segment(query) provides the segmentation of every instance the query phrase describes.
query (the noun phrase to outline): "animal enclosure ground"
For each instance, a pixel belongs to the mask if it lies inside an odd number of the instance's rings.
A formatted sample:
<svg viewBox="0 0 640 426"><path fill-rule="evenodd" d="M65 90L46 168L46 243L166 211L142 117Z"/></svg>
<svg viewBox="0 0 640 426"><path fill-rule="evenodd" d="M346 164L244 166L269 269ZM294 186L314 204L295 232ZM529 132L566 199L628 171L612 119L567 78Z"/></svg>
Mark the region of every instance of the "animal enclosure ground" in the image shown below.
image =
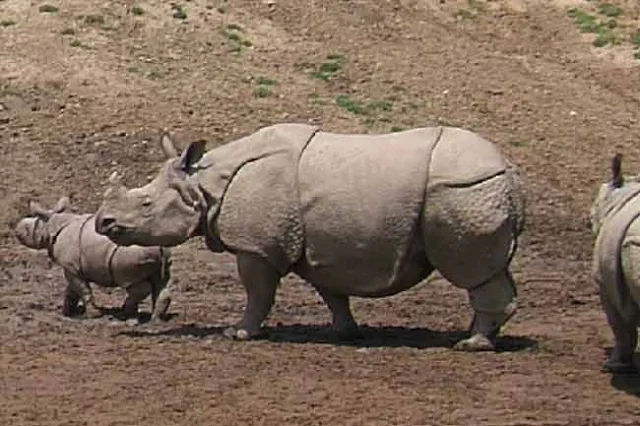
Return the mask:
<svg viewBox="0 0 640 426"><path fill-rule="evenodd" d="M587 210L599 182L607 177L610 157L620 149L628 172L640 173L640 72L634 54L640 9L635 1L612 1L621 11L579 0L449 1L424 0L276 2L195 0L173 3L157 0L99 2L95 0L0 1L0 400L0 425L260 424L265 425L634 425L640 423L640 377L612 377L599 371L612 340L589 272L593 240L587 228ZM107 319L70 320L60 315L64 284L61 272L45 256L18 246L8 227L33 197L50 206L62 195L69 194L79 211L90 211L98 207L108 174L117 169L131 186L145 182L162 160L156 138L164 127L183 143L205 136L212 146L240 137L264 125L286 121L313 122L335 132L380 132L439 123L467 127L495 141L522 170L528 187L528 222L513 268L519 291L520 310L504 329L497 353L466 354L450 350L472 319L465 293L436 278L394 297L374 300L353 299L354 311L366 334L363 341L351 346L327 341L328 310L310 287L292 276L283 280L269 324L269 339L246 343L223 340L220 329L242 315L244 293L230 255L209 253L199 238L175 249L173 275L177 282L170 323L157 326L133 326ZM580 25L566 9L573 7L596 17L591 32L581 32ZM99 303L113 308L123 301L125 292L94 290ZM617 41L596 48L593 42L610 18Z"/></svg>

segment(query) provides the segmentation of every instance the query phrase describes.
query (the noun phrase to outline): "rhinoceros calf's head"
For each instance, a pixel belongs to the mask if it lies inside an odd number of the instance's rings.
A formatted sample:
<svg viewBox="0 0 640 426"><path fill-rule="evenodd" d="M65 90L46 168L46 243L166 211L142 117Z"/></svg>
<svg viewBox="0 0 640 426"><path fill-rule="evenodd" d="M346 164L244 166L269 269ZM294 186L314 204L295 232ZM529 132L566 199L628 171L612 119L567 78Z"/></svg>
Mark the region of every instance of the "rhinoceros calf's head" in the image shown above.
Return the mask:
<svg viewBox="0 0 640 426"><path fill-rule="evenodd" d="M14 234L21 244L34 249L43 249L47 247L51 239L48 222L52 215L65 211L70 205L68 197L62 197L52 209L46 209L35 201L31 201L29 205L31 216L21 218L15 225L13 229Z"/></svg>
<svg viewBox="0 0 640 426"><path fill-rule="evenodd" d="M199 189L188 180L194 164L203 156L205 141L194 142L179 156L170 138L166 134L161 137L161 145L168 158L155 178L146 185L138 188L128 189L122 184L118 175L114 172L109 179L110 186L105 192L102 204L96 213L95 230L120 245L163 246L167 247L178 245L197 234L200 221L205 209L205 202Z"/></svg>

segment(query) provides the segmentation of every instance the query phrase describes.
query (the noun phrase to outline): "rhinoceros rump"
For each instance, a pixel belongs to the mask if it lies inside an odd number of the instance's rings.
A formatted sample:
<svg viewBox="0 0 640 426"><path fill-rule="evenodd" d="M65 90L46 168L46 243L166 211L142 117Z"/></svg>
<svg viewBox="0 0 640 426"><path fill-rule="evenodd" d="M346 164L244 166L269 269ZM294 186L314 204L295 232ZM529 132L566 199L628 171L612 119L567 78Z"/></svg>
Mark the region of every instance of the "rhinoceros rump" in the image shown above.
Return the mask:
<svg viewBox="0 0 640 426"><path fill-rule="evenodd" d="M165 248L136 246L125 247L116 245L106 237L95 232L95 214L75 214L68 211L69 201L68 197L62 197L53 209L47 210L34 201L30 203L31 212L33 216L21 218L15 226L14 232L19 241L25 246L36 249L47 249L50 258L63 269L68 284L63 305L63 315L71 316L95 307L90 281L102 287L122 287L128 292L123 307L124 315L131 316L137 314L139 303L151 294L153 308L152 319L156 320L167 311L171 300L169 287L170 273L170 250Z"/></svg>
<svg viewBox="0 0 640 426"><path fill-rule="evenodd" d="M423 128L382 135L347 135L319 131L317 127L300 124L277 124L204 153L204 142L194 142L178 157L172 141L164 134L161 143L169 159L155 179L144 187L128 190L115 178L99 210L95 229L120 244L175 246L196 235L204 235L210 250L236 253L240 278L247 292L247 307L242 321L225 334L242 339L257 335L273 304L277 284L283 275L292 271L312 283L333 313L332 327L342 336L350 336L358 329L349 306L349 296L382 297L398 293L420 282L436 269L453 284L468 289L475 313L471 338L458 342L456 348L470 350L491 349L501 326L516 311L515 286L508 269L524 220L524 198L518 169L505 160L495 145L471 132L451 127Z"/></svg>
<svg viewBox="0 0 640 426"><path fill-rule="evenodd" d="M617 154L613 160L613 176L610 182L602 184L591 208L590 217L593 232L596 236L593 258L593 276L598 286L602 306L613 333L615 343L613 353L603 365L604 370L612 372L632 371L637 369L633 357L637 344L637 328L640 323L640 185L637 178L624 179L621 170L621 155Z"/></svg>

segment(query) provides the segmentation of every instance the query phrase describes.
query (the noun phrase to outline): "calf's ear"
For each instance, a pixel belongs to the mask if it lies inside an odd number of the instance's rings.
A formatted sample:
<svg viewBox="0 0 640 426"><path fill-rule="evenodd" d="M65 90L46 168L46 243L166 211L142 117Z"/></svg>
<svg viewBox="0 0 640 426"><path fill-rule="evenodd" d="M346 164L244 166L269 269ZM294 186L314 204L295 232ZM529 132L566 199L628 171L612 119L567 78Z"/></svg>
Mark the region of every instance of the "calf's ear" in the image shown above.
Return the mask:
<svg viewBox="0 0 640 426"><path fill-rule="evenodd" d="M51 216L54 213L51 211L46 209L37 202L35 201L30 201L29 205L30 211L33 214L39 217L44 220L48 220Z"/></svg>
<svg viewBox="0 0 640 426"><path fill-rule="evenodd" d="M183 152L180 158L179 164L179 168L184 172L188 173L194 164L200 160L204 154L205 150L206 141L200 140L191 143L187 149Z"/></svg>
<svg viewBox="0 0 640 426"><path fill-rule="evenodd" d="M161 141L160 141L163 151L168 159L179 157L174 143L170 137L169 137L168 133L164 132L161 137Z"/></svg>
<svg viewBox="0 0 640 426"><path fill-rule="evenodd" d="M624 179L622 173L621 164L622 158L622 154L616 153L612 160L612 186L616 188L620 188L624 183Z"/></svg>
<svg viewBox="0 0 640 426"><path fill-rule="evenodd" d="M63 198L62 196L52 210L55 213L60 213L64 211L70 207L70 201L69 197L65 196Z"/></svg>

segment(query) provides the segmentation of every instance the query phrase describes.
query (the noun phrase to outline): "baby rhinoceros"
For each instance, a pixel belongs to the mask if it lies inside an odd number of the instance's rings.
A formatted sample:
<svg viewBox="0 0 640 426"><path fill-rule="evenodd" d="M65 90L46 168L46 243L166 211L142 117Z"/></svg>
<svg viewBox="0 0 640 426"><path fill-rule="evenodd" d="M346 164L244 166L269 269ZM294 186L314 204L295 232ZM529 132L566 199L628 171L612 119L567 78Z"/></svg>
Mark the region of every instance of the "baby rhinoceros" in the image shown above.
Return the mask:
<svg viewBox="0 0 640 426"><path fill-rule="evenodd" d="M609 358L603 365L604 370L615 373L636 371L637 367L634 363L633 358L638 339L637 328L640 324L640 182L637 177L625 179L621 171L621 154L615 154L612 164L612 178L610 182L601 184L598 194L591 207L590 218L593 233L597 236L594 248L593 261L593 277L598 285L601 303L614 337L614 348Z"/></svg>
<svg viewBox="0 0 640 426"><path fill-rule="evenodd" d="M125 318L137 315L139 303L151 294L152 299L152 322L165 315L171 301L169 286L170 276L171 254L168 248L156 246L118 246L106 237L95 232L95 214L78 214L71 212L69 198L63 196L54 208L49 210L34 201L30 202L31 215L20 219L15 226L14 232L21 244L34 249L46 249L51 260L63 268L67 284L62 312L66 317L81 314L87 315L88 310L98 311L89 282L105 287L120 287L126 290L127 296L122 308Z"/></svg>

